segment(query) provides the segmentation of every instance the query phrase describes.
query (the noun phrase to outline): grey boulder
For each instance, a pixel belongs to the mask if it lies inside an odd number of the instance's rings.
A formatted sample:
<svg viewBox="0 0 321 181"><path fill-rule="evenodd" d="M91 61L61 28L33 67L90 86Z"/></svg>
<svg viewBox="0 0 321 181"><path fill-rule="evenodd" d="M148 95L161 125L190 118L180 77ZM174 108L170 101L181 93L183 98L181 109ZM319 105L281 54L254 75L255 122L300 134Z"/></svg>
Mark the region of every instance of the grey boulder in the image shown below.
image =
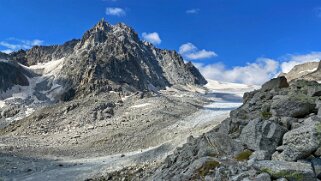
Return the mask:
<svg viewBox="0 0 321 181"><path fill-rule="evenodd" d="M278 124L270 121L258 119L254 119L256 120L251 120L243 129L241 133L240 138L241 142L247 146L248 148L256 151L260 150L264 150L273 153L276 148L281 142L283 134L287 131L287 130Z"/></svg>
<svg viewBox="0 0 321 181"><path fill-rule="evenodd" d="M283 148L284 148L283 152L282 152L276 156L276 159L280 160L291 161L295 161L306 157L313 153L320 147L321 143L321 122L317 121L313 122L310 122L307 124L296 129L294 129L284 134L283 141Z"/></svg>
<svg viewBox="0 0 321 181"><path fill-rule="evenodd" d="M269 174L267 173L262 173L258 175L257 175L255 179L255 181L271 181L271 178Z"/></svg>
<svg viewBox="0 0 321 181"><path fill-rule="evenodd" d="M316 180L315 175L312 168L310 164L304 163L295 162L277 161L259 161L254 164L255 168L262 172L265 172L272 176L273 179L285 178L290 181L311 181Z"/></svg>
<svg viewBox="0 0 321 181"><path fill-rule="evenodd" d="M289 85L286 78L283 76L275 78L274 78L267 82L262 85L262 89L260 90L265 91L266 91L274 89L277 89L289 87Z"/></svg>
<svg viewBox="0 0 321 181"><path fill-rule="evenodd" d="M311 98L305 97L305 95L277 95L279 96L274 96L271 106L271 112L273 116L286 117L303 117L315 111L316 104L314 102Z"/></svg>

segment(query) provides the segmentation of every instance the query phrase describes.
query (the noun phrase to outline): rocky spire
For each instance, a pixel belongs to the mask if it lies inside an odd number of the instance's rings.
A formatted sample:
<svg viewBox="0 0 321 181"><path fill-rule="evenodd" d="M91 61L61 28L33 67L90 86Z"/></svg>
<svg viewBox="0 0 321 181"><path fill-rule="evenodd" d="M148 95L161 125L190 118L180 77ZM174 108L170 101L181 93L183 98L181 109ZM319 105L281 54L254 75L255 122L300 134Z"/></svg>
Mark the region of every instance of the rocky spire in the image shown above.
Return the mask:
<svg viewBox="0 0 321 181"><path fill-rule="evenodd" d="M84 45L99 43L106 41L108 32L112 29L112 25L106 22L104 18L102 18L95 26L86 32L83 36L80 44L79 47L84 48Z"/></svg>
<svg viewBox="0 0 321 181"><path fill-rule="evenodd" d="M106 31L110 30L111 26L108 22L107 23L103 17L94 27L93 29L95 29L97 31Z"/></svg>

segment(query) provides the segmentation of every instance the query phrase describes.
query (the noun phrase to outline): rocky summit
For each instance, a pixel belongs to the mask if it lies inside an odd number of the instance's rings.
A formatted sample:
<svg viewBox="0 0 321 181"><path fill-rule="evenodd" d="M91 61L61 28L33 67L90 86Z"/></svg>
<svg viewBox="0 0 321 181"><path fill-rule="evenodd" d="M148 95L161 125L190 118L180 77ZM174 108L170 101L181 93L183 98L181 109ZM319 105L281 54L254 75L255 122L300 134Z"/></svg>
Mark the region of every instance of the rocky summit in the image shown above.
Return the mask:
<svg viewBox="0 0 321 181"><path fill-rule="evenodd" d="M162 50L155 47L151 44L140 40L136 32L130 27L122 23L115 25L111 25L103 19L92 28L86 32L80 40L71 40L62 45L50 46L36 46L26 51L23 50L6 55L1 55L4 59L13 60L32 67L33 65L49 63L58 60L64 59L61 63L60 71L56 72L55 82L66 89L66 93L70 90L74 90L76 94L85 95L94 91L97 93L103 91L118 91L122 89L130 92L140 90L140 91L147 90L150 86L160 89L174 85L205 85L207 82L191 62L185 64L181 56L174 51Z"/></svg>

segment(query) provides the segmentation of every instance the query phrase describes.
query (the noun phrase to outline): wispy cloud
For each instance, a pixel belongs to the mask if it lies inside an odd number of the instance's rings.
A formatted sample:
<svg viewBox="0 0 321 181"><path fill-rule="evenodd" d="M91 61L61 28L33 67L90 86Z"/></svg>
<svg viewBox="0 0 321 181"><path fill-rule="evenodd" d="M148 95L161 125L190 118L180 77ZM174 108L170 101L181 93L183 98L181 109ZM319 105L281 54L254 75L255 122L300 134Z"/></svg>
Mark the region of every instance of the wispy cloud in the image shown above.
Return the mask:
<svg viewBox="0 0 321 181"><path fill-rule="evenodd" d="M144 32L143 31L142 36L144 40L154 44L156 45L161 43L162 40L161 39L158 33L157 32L149 33Z"/></svg>
<svg viewBox="0 0 321 181"><path fill-rule="evenodd" d="M184 11L188 14L198 14L200 11L201 10L197 8L195 9L191 9Z"/></svg>
<svg viewBox="0 0 321 181"><path fill-rule="evenodd" d="M13 51L14 50L7 49L5 50L0 50L0 52L2 52L8 54L12 53Z"/></svg>
<svg viewBox="0 0 321 181"><path fill-rule="evenodd" d="M0 41L0 47L6 48L5 49L0 51L7 53L10 53L17 50L22 49L29 49L33 47L34 46L38 45L42 45L43 43L43 41L38 39L30 40L25 40L14 38L10 38L4 41Z"/></svg>
<svg viewBox="0 0 321 181"><path fill-rule="evenodd" d="M186 59L191 60L196 60L210 58L215 57L218 55L213 51L204 50L199 50L194 44L190 43L186 43L182 45L181 45L179 49L179 53Z"/></svg>
<svg viewBox="0 0 321 181"><path fill-rule="evenodd" d="M282 72L287 73L296 65L308 62L315 62L320 61L321 57L321 52L310 52L312 53L297 55L290 54L281 57L277 59L265 58L259 58L253 62L248 63L244 66L239 66L228 68L222 63L207 64L195 62L194 63L196 66L204 76L205 78L210 79L226 82L233 82L246 84L251 85L260 85L274 77L278 76Z"/></svg>
<svg viewBox="0 0 321 181"><path fill-rule="evenodd" d="M276 75L278 71L279 63L274 60L266 58L260 58L255 61L244 66L237 66L229 69L222 63L210 64L206 65L202 63L194 63L196 66L204 76L205 78L210 79L226 82L232 82L241 83L249 85L259 85L270 79L272 77Z"/></svg>
<svg viewBox="0 0 321 181"><path fill-rule="evenodd" d="M317 17L320 18L321 18L321 7L316 7L318 8L314 8L314 12Z"/></svg>
<svg viewBox="0 0 321 181"><path fill-rule="evenodd" d="M117 7L107 7L106 10L106 15L117 16L119 17L124 16L126 15L126 11L124 9Z"/></svg>

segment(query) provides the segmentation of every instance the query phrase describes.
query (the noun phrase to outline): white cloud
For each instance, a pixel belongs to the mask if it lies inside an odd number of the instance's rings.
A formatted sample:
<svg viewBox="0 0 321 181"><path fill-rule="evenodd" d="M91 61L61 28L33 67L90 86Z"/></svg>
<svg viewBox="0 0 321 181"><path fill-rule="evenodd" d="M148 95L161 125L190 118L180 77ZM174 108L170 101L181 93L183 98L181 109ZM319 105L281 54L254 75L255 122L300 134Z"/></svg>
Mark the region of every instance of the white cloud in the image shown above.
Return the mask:
<svg viewBox="0 0 321 181"><path fill-rule="evenodd" d="M249 85L259 85L265 82L278 74L279 62L271 59L265 58L259 58L255 62L246 64L245 66L238 66L228 69L225 65L221 63L213 64L206 65L201 63L194 63L197 68L198 68L205 78L210 79L226 82L232 82L241 83Z"/></svg>
<svg viewBox="0 0 321 181"><path fill-rule="evenodd" d="M321 7L316 7L318 8L314 8L314 12L317 17L320 18L321 18Z"/></svg>
<svg viewBox="0 0 321 181"><path fill-rule="evenodd" d="M121 8L115 7L109 7L107 8L106 9L106 15L119 16L119 17L121 16L125 16L126 14L125 10Z"/></svg>
<svg viewBox="0 0 321 181"><path fill-rule="evenodd" d="M201 50L193 53L188 54L187 57L188 58L191 60L203 59L208 58L214 57L218 55L216 53L212 51Z"/></svg>
<svg viewBox="0 0 321 181"><path fill-rule="evenodd" d="M14 51L12 50L9 49L5 50L1 50L0 52L2 52L8 54L12 53Z"/></svg>
<svg viewBox="0 0 321 181"><path fill-rule="evenodd" d="M296 65L308 62L316 62L320 61L321 57L321 52L312 52L307 54L295 55L291 54L281 57L276 60L268 58L258 58L255 62L249 63L244 66L239 66L228 68L222 63L208 64L194 62L194 64L207 79L211 79L226 82L233 82L246 84L251 85L260 85L274 77L278 76L282 72L287 73ZM179 50L182 51L187 50L185 51L196 49L192 46L186 46Z"/></svg>
<svg viewBox="0 0 321 181"><path fill-rule="evenodd" d="M2 47L6 48L5 50L1 50L1 51L6 53L10 53L17 50L22 49L29 49L33 47L34 46L38 45L42 45L43 43L43 41L38 39L30 40L25 40L14 38L10 38L5 41L0 41L0 47Z"/></svg>
<svg viewBox="0 0 321 181"><path fill-rule="evenodd" d="M179 49L179 53L182 54L184 54L192 51L197 50L197 47L191 43L188 43L181 45Z"/></svg>
<svg viewBox="0 0 321 181"><path fill-rule="evenodd" d="M154 44L160 44L161 42L161 40L159 34L157 32L149 33L144 32L143 31L142 36L144 40Z"/></svg>
<svg viewBox="0 0 321 181"><path fill-rule="evenodd" d="M185 13L190 14L198 14L200 10L201 9L190 9L185 11L187 12Z"/></svg>
<svg viewBox="0 0 321 181"><path fill-rule="evenodd" d="M185 58L189 60L196 60L209 58L217 56L217 55L214 51L200 50L193 44L191 43L186 43L182 45L181 45L179 49L179 53Z"/></svg>
<svg viewBox="0 0 321 181"><path fill-rule="evenodd" d="M283 73L287 73L296 65L308 62L317 62L321 60L321 52L312 52L308 54L298 55L288 55L282 58L283 60L283 62L281 64L281 70Z"/></svg>

